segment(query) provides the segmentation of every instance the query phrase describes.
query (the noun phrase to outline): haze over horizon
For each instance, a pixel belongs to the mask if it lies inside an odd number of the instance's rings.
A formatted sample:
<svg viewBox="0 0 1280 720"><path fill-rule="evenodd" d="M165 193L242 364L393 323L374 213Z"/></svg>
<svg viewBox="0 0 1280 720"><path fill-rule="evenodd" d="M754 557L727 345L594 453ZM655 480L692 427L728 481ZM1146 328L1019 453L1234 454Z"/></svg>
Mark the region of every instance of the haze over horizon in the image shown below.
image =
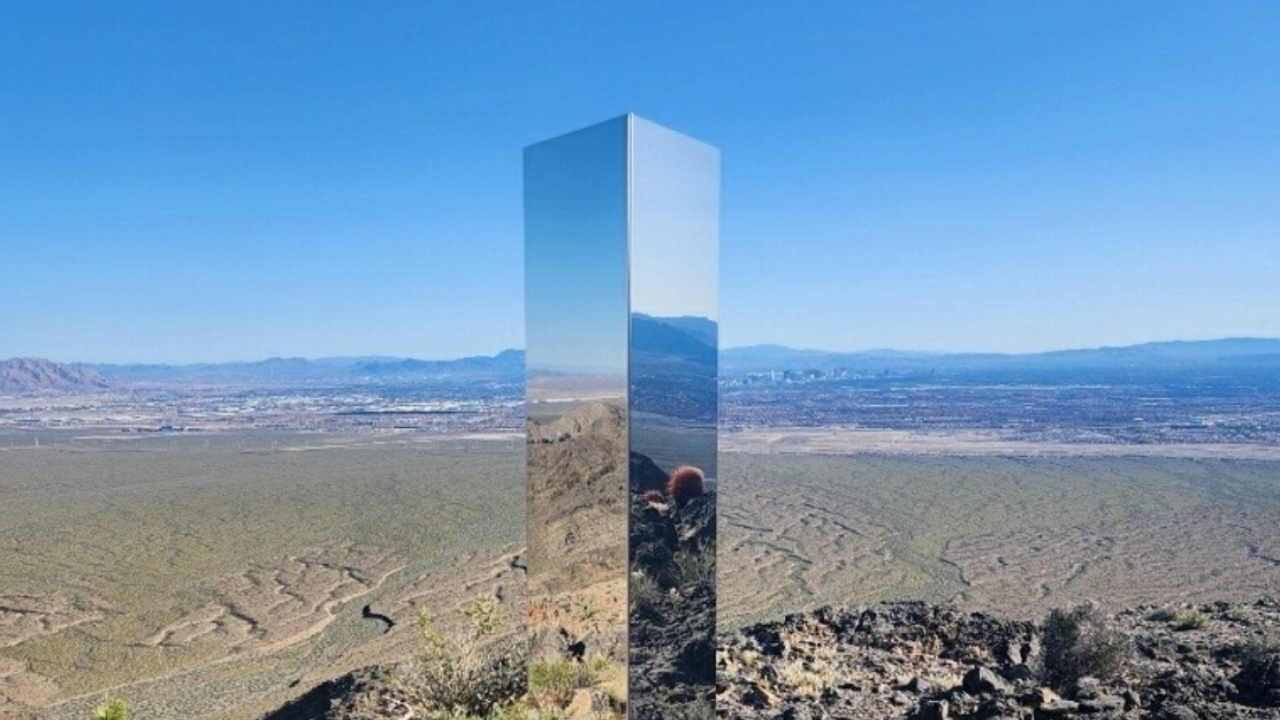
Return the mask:
<svg viewBox="0 0 1280 720"><path fill-rule="evenodd" d="M523 347L510 347L491 354L470 354L458 356L414 356L379 353L363 353L352 355L319 355L315 356L289 355L247 357L222 360L200 360L174 363L146 360L104 361L89 359L74 359L27 355L0 355L0 362L19 359L36 359L70 365L113 366L163 366L249 364L277 361L339 362L344 361L397 362L408 360L431 362L449 362L479 358L491 358L507 352L523 352ZM907 348L875 347L848 349L839 349L789 346L777 343L758 343L720 348L720 352L776 347L795 352L846 355L886 353L898 353L906 355L935 355L939 356L990 355L1026 356L1052 353L1108 350L1152 345L1206 343L1240 341L1255 341L1280 343L1280 337L1259 337L1242 336L1187 339L1178 338L1150 340L1132 344L1065 347L1019 352L1003 352L978 349L968 350L938 350Z"/></svg>
<svg viewBox="0 0 1280 720"><path fill-rule="evenodd" d="M1280 5L1258 1L1230 5L982 2L964 5L815 3L795 8L619 7L572 1L552 8L453 2L363 8L286 3L175 6L151 0L126 6L14 6L0 33L0 210L0 358L30 356L67 362L176 364L378 354L396 357L457 358L523 346L520 158L522 147L629 111L716 145L723 158L720 323L723 348L769 343L847 353L876 348L937 352L1029 352L1229 337L1280 338L1280 92Z"/></svg>

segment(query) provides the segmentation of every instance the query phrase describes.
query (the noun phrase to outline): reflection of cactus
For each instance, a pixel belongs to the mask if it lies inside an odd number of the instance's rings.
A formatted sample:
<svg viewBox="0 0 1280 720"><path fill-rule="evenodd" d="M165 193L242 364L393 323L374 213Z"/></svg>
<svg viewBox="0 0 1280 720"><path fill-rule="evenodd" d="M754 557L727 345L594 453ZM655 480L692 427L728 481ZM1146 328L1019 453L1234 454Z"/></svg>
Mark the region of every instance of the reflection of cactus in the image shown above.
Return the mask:
<svg viewBox="0 0 1280 720"><path fill-rule="evenodd" d="M667 494L676 505L682 505L694 498L704 494L704 473L699 469L693 466L685 465L677 468L669 475L667 486Z"/></svg>
<svg viewBox="0 0 1280 720"><path fill-rule="evenodd" d="M661 491L655 490L646 491L643 496L645 500L651 503L661 503L665 502L667 498Z"/></svg>

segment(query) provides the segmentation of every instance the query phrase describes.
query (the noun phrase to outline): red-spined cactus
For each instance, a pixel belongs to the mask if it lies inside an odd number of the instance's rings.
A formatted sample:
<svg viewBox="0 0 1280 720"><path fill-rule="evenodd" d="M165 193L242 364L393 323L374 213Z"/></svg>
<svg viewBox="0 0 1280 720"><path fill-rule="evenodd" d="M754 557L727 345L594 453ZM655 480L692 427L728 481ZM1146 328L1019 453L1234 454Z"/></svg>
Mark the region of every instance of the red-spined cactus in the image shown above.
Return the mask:
<svg viewBox="0 0 1280 720"><path fill-rule="evenodd" d="M667 494L677 506L682 505L694 498L703 495L705 491L704 484L704 473L699 469L693 466L685 465L677 468L670 474L667 484Z"/></svg>
<svg viewBox="0 0 1280 720"><path fill-rule="evenodd" d="M664 503L667 499L663 492L656 490L650 490L645 492L643 496L644 500L651 503Z"/></svg>

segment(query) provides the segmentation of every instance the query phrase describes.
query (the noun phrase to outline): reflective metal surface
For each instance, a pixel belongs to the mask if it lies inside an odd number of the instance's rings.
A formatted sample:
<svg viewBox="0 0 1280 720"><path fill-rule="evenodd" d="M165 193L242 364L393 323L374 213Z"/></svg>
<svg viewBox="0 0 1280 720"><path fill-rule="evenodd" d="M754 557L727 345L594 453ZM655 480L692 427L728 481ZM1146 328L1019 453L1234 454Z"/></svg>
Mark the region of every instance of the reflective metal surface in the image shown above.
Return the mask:
<svg viewBox="0 0 1280 720"><path fill-rule="evenodd" d="M528 569L531 692L541 704L563 706L569 699L554 691L547 679L577 674L584 667L601 696L626 699L626 518L627 228L627 122L621 118L525 148L526 356L527 367Z"/></svg>
<svg viewBox="0 0 1280 720"><path fill-rule="evenodd" d="M637 718L713 716L714 685L718 240L719 158L715 148L634 116L626 116L526 148L525 167L529 517L528 559L530 602L531 692L537 704L562 706L572 699L546 690L547 678L577 672L594 713Z"/></svg>
<svg viewBox="0 0 1280 720"><path fill-rule="evenodd" d="M714 683L716 476L719 156L715 148L636 117L632 126L630 293L630 441L632 508L630 523L630 662L631 714L632 718L713 717Z"/></svg>

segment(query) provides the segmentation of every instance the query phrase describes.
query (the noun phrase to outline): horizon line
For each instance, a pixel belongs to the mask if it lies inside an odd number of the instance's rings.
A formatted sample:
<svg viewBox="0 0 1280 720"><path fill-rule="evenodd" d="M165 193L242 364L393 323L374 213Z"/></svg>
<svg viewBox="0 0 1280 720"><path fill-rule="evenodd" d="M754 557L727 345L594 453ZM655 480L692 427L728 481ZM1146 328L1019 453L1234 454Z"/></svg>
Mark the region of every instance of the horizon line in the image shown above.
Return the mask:
<svg viewBox="0 0 1280 720"><path fill-rule="evenodd" d="M1066 347L1044 350L1016 351L966 350L907 350L889 347L872 347L856 350L830 350L790 346L780 343L763 342L719 348L717 353L765 348L770 348L792 352L831 355L860 355L889 353L904 355L925 355L938 357L973 355L1013 357L1065 353L1127 349L1154 345L1260 341L1265 342L1280 342L1280 336L1223 336L1210 338L1149 340L1129 343ZM276 361L299 361L310 362L333 361L400 362L408 361L427 362L456 362L475 359L494 359L511 352L524 352L525 348L512 346L491 354L470 354L444 358L373 353L353 355L282 356L277 355L251 360L205 360L172 362L156 361L129 361L59 360L37 355L16 355L0 358L0 363L21 360L37 360L77 366L155 366L176 368L213 365L250 365Z"/></svg>

